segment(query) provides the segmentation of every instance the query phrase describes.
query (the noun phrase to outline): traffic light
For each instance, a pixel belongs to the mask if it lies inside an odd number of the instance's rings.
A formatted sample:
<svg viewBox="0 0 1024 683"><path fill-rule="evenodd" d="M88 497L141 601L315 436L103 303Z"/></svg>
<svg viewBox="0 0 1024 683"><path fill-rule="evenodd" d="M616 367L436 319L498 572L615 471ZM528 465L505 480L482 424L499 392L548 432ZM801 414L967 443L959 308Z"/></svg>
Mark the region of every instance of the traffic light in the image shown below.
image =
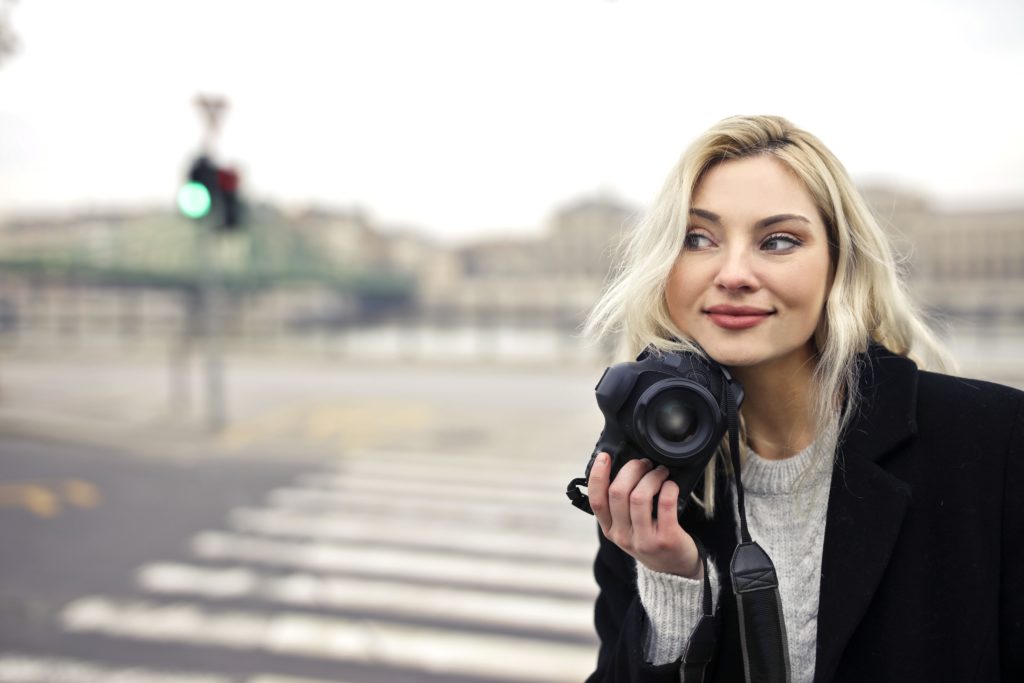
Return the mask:
<svg viewBox="0 0 1024 683"><path fill-rule="evenodd" d="M177 199L179 209L187 218L200 219L209 214L212 206L212 197L207 187L199 182L189 181L180 188Z"/></svg>
<svg viewBox="0 0 1024 683"><path fill-rule="evenodd" d="M187 175L186 182L178 192L178 208L184 216L197 220L210 218L213 229L232 230L242 226L242 206L238 195L239 183L239 174L233 169L217 167L206 155L200 155L193 163Z"/></svg>
<svg viewBox="0 0 1024 683"><path fill-rule="evenodd" d="M220 227L227 229L234 229L241 224L241 207L238 195L239 177L237 172L232 169L223 168L217 170L217 185L223 204L223 222Z"/></svg>
<svg viewBox="0 0 1024 683"><path fill-rule="evenodd" d="M186 182L179 192L178 197L179 208L185 216L195 219L202 219L211 214L217 199L218 190L217 181L217 169L205 155L200 155L193 163L188 173Z"/></svg>

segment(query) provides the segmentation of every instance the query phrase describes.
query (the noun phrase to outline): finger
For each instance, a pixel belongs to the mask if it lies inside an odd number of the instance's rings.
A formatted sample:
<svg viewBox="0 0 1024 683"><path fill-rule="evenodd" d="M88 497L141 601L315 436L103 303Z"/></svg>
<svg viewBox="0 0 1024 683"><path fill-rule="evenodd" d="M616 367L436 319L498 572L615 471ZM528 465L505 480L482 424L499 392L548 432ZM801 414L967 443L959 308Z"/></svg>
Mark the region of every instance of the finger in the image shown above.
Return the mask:
<svg viewBox="0 0 1024 683"><path fill-rule="evenodd" d="M611 464L610 456L603 452L598 454L588 476L587 487L591 508L603 532L607 533L611 525L611 516L608 507L608 493Z"/></svg>
<svg viewBox="0 0 1024 683"><path fill-rule="evenodd" d="M653 537L656 531L653 516L653 498L662 490L662 486L669 474L668 469L663 466L659 466L643 476L630 495L630 508L631 522L635 536Z"/></svg>
<svg viewBox="0 0 1024 683"><path fill-rule="evenodd" d="M659 496L658 513L656 537L660 546L665 547L679 543L683 554L682 559L685 564L681 566L674 572L690 578L699 579L703 578L703 567L698 550L692 538L681 526L678 521L677 504L681 494L679 486L674 481L668 480L663 483Z"/></svg>
<svg viewBox="0 0 1024 683"><path fill-rule="evenodd" d="M673 480L663 481L660 487L658 505L657 528L656 532L660 536L675 536L681 528L678 521L677 505L679 497L679 487Z"/></svg>
<svg viewBox="0 0 1024 683"><path fill-rule="evenodd" d="M608 504L611 515L611 526L619 533L631 533L630 495L642 477L653 468L652 462L646 459L633 459L624 464L615 476L608 489Z"/></svg>

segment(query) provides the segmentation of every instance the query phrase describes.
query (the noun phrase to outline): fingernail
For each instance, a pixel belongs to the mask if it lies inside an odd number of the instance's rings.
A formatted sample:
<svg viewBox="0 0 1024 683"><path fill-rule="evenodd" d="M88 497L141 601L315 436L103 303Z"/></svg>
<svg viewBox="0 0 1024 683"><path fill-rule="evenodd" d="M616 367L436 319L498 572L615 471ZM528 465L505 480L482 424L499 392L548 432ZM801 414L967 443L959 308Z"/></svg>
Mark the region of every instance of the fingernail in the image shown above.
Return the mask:
<svg viewBox="0 0 1024 683"><path fill-rule="evenodd" d="M656 469L656 471L661 472L668 472L668 468L667 467L663 465L659 465Z"/></svg>
<svg viewBox="0 0 1024 683"><path fill-rule="evenodd" d="M599 465L605 465L607 462L609 457L607 453L601 452L598 456L596 462Z"/></svg>

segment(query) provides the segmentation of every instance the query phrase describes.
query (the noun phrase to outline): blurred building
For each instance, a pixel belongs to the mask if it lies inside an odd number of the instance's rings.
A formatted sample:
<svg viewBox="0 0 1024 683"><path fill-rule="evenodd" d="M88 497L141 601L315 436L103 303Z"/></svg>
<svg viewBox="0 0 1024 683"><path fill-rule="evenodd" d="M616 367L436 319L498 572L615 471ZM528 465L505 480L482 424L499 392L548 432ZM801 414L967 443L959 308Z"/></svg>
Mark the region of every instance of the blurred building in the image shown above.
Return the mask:
<svg viewBox="0 0 1024 683"><path fill-rule="evenodd" d="M225 300L219 308L224 330L238 343L258 343L297 335L328 334L370 324L446 327L491 327L546 328L563 332L577 328L604 287L617 262L620 244L639 216L636 208L604 195L578 200L555 210L539 234L484 238L454 247L442 245L410 228L382 226L360 210L315 208L288 215L267 206L254 206L245 230L213 240L213 255ZM150 339L182 339L196 334L199 325L198 234L194 225L169 212L125 212L57 217L23 217L0 226L0 341L27 343L42 336L56 336L58 341L113 338L133 344ZM894 234L915 298L929 311L957 323L1024 327L1024 207L999 210L939 210L923 197L894 188L866 188L866 197L883 224Z"/></svg>
<svg viewBox="0 0 1024 683"><path fill-rule="evenodd" d="M555 212L541 235L529 237L506 237L480 240L455 250L454 269L448 268L446 282L431 282L429 298L422 300L424 315L472 321L513 323L521 325L555 325L561 327L576 327L598 296L614 263L616 248L634 220L635 209L611 198L591 198L571 204Z"/></svg>
<svg viewBox="0 0 1024 683"><path fill-rule="evenodd" d="M937 210L921 195L882 188L865 189L865 195L882 224L892 232L904 262L912 292L920 304L939 316L955 322L1024 326L1024 207L985 210Z"/></svg>

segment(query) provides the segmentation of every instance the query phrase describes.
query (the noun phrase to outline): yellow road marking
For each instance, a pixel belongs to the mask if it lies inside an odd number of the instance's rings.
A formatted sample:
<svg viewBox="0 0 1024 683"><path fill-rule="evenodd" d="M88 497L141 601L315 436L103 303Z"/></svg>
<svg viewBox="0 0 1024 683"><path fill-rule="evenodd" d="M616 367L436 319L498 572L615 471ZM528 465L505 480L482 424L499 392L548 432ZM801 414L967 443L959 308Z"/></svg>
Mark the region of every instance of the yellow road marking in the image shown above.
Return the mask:
<svg viewBox="0 0 1024 683"><path fill-rule="evenodd" d="M434 410L429 404L420 402L400 402L379 400L374 402L344 402L292 407L267 413L258 417L231 425L218 439L218 447L230 452L277 438L286 438L307 443L336 443L346 448L371 446L385 436L396 431L424 428L432 422Z"/></svg>
<svg viewBox="0 0 1024 683"><path fill-rule="evenodd" d="M88 482L75 479L62 481L62 492L66 501L76 507L88 509L94 508L99 505L101 498L99 491L95 486Z"/></svg>
<svg viewBox="0 0 1024 683"><path fill-rule="evenodd" d="M97 487L86 481L76 479L44 480L0 483L0 507L9 507L22 508L39 517L52 518L62 513L65 503L78 508L89 509L97 507L102 499Z"/></svg>

